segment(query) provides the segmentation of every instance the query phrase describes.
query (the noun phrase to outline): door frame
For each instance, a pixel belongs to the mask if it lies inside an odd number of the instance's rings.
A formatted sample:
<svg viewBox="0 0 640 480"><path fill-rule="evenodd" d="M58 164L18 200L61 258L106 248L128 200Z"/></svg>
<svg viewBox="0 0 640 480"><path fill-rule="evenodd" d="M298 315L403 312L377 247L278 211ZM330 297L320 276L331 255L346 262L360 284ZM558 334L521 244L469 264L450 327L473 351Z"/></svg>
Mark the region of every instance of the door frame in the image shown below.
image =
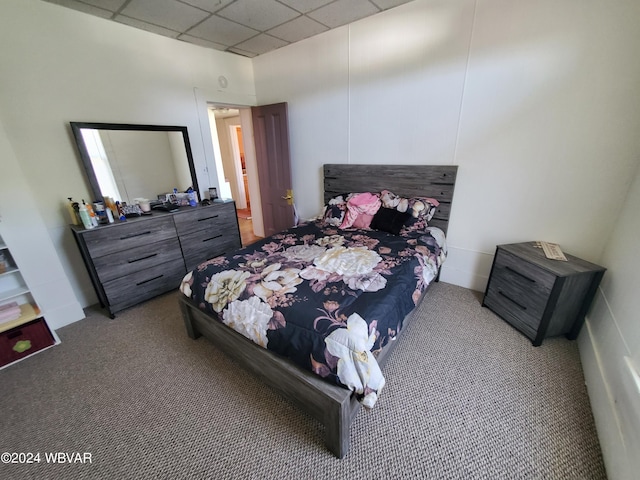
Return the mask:
<svg viewBox="0 0 640 480"><path fill-rule="evenodd" d="M259 183L259 179L257 163L255 152L255 147L251 111L251 106L245 105L223 103L219 102L207 101L207 111L215 107L223 108L238 109L240 113L240 122L243 134L243 144L245 155L245 162L247 173L247 179L249 187L249 195L251 199L252 222L254 234L260 237L265 237L262 210L262 206ZM215 122L212 123L213 114L208 116L209 129L211 133L211 137L213 149L218 187L219 192L223 191L222 186L224 183L224 170L222 166L222 161L217 129ZM217 162L216 156L220 156Z"/></svg>

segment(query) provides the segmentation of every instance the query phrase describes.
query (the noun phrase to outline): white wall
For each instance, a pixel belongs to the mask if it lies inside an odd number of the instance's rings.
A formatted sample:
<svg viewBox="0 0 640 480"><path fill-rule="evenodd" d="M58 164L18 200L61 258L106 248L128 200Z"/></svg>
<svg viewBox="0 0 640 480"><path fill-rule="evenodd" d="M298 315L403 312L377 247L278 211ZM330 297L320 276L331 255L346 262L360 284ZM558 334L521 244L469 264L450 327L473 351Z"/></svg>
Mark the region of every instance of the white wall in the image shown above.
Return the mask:
<svg viewBox="0 0 640 480"><path fill-rule="evenodd" d="M348 161L349 130L348 47L349 30L345 26L253 59L258 104L264 105L281 102L288 102L288 113L292 178L296 206L303 219L315 216L319 213L322 197L322 164L327 163L344 163Z"/></svg>
<svg viewBox="0 0 640 480"><path fill-rule="evenodd" d="M640 468L640 380L640 313L640 256L638 251L640 235L640 172L639 168L621 213L611 233L600 263L608 268L579 339L580 351L589 393L610 479L635 479Z"/></svg>
<svg viewBox="0 0 640 480"><path fill-rule="evenodd" d="M640 394L626 359L640 363L639 284L640 258L638 254L639 218L640 107L638 97L640 70L636 49L640 42L640 3L634 0L599 1L419 0L253 59L258 104L287 101L289 105L293 181L302 218L316 215L321 209L321 167L323 163L459 164L448 239L450 252L441 277L444 281L484 291L496 244L535 240L557 241L568 252L609 268L578 342L609 479L630 479L638 470Z"/></svg>
<svg viewBox="0 0 640 480"><path fill-rule="evenodd" d="M85 317L84 313L73 292L72 287L63 269L38 208L37 197L31 191L26 180L28 173L23 170L8 140L1 120L0 123L0 233L18 266L21 274L32 294L34 300L44 315L49 326L54 330Z"/></svg>
<svg viewBox="0 0 640 480"><path fill-rule="evenodd" d="M597 262L631 180L640 148L640 110L634 102L640 70L634 51L640 40L633 18L638 18L637 1L616 1L616 9L599 2L539 0L535 2L418 0L253 59L258 103L289 102L292 167L297 206L303 218L315 216L321 209L321 167L323 163L364 163L457 164L459 171L449 231L450 256L443 269L442 280L479 290L485 287L496 244L533 240L557 241L567 252Z"/></svg>
<svg viewBox="0 0 640 480"><path fill-rule="evenodd" d="M38 0L3 0L0 5L0 115L7 137L23 170L28 173L27 181L56 250L81 304L86 306L97 301L67 224L63 204L66 197L89 198L89 190L69 126L70 121L177 125L187 126L201 191L217 185L207 114L207 101L224 103L254 105L255 97L251 60L181 42ZM223 75L229 80L226 88L219 87L218 78Z"/></svg>

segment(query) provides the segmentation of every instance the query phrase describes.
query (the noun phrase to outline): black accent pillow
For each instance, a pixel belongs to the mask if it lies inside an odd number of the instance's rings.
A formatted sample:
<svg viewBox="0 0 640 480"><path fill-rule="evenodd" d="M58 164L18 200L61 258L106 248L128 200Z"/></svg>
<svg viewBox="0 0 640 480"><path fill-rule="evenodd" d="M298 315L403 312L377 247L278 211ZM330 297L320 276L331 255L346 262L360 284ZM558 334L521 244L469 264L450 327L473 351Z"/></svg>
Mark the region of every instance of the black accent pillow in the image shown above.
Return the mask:
<svg viewBox="0 0 640 480"><path fill-rule="evenodd" d="M398 236L405 223L411 219L412 217L411 213L407 212L399 212L398 210L389 208L381 207L374 216L371 223L370 228L376 230L384 231Z"/></svg>

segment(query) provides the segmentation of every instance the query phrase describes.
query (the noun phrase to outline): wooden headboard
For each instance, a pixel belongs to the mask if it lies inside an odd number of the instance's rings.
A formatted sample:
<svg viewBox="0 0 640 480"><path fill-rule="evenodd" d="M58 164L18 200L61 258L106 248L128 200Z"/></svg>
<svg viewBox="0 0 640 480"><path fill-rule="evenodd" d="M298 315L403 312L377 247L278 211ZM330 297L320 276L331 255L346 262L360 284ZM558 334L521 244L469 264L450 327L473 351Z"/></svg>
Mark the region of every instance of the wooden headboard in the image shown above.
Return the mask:
<svg viewBox="0 0 640 480"><path fill-rule="evenodd" d="M433 218L428 224L441 228L446 234L448 225L458 166L440 165L374 165L352 164L324 164L324 202L337 195L354 192L379 192L386 189L402 197L408 197L421 196L435 198L440 204Z"/></svg>

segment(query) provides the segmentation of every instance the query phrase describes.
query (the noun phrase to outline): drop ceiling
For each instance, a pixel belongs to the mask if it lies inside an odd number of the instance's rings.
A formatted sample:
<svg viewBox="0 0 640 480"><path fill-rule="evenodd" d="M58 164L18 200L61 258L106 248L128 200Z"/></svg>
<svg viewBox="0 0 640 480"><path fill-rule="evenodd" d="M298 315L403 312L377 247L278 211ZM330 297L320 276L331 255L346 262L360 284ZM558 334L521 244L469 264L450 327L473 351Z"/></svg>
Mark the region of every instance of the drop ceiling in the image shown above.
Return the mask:
<svg viewBox="0 0 640 480"><path fill-rule="evenodd" d="M406 3L411 0L42 0L182 41L218 50L230 52L248 57L254 57L397 6Z"/></svg>

